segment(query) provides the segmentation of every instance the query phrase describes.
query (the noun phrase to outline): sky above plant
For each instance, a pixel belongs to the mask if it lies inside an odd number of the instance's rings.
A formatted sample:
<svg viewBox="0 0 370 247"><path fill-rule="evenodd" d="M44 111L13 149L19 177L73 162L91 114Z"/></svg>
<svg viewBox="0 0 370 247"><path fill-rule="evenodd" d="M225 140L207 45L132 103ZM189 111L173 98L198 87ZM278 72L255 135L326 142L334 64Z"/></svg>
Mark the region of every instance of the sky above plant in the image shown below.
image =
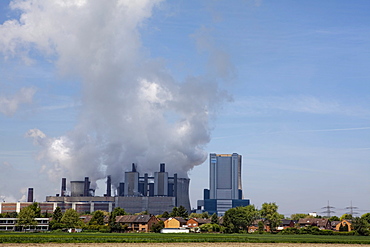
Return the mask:
<svg viewBox="0 0 370 247"><path fill-rule="evenodd" d="M159 171L159 163L164 162L171 175L175 172L191 179L190 192L192 208L203 196L203 189L208 187L209 153L240 153L243 157L243 195L258 207L265 202L277 202L281 214L317 212L322 215L328 203L334 207L332 214L341 215L350 211L351 202L358 215L370 211L370 137L370 15L370 2L360 0L297 1L287 0L188 1L62 0L5 0L0 3L0 199L7 202L25 200L27 188L34 187L36 201L45 201L45 196L60 193L61 178L80 180L89 175L97 195L105 194L105 177L111 174L113 185L117 185L135 162L141 173Z"/></svg>

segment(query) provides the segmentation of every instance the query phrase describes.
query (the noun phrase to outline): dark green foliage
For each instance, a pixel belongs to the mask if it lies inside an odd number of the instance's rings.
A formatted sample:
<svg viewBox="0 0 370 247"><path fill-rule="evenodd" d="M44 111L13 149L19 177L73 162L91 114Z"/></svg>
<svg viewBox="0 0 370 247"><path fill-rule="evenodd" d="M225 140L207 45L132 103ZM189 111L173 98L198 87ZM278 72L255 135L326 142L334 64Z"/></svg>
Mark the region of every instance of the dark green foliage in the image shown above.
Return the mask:
<svg viewBox="0 0 370 247"><path fill-rule="evenodd" d="M340 220L347 219L348 220L352 220L353 218L354 217L350 214L343 214L340 218Z"/></svg>
<svg viewBox="0 0 370 247"><path fill-rule="evenodd" d="M170 214L166 211L164 212L163 213L160 217L161 218L169 218L170 216Z"/></svg>
<svg viewBox="0 0 370 247"><path fill-rule="evenodd" d="M4 218L17 218L18 217L18 213L16 212L8 212L4 214L3 213Z"/></svg>
<svg viewBox="0 0 370 247"><path fill-rule="evenodd" d="M159 233L164 227L164 222L162 221L160 221L152 225L150 231L155 233Z"/></svg>
<svg viewBox="0 0 370 247"><path fill-rule="evenodd" d="M35 213L35 218L40 218L41 216L41 208L40 208L38 203L36 202L33 203L27 207L30 207Z"/></svg>
<svg viewBox="0 0 370 247"><path fill-rule="evenodd" d="M175 206L172 210L172 211L169 216L172 217L181 217L185 219L188 218L188 214L189 215L187 211L184 206L180 205L182 206L176 207Z"/></svg>
<svg viewBox="0 0 370 247"><path fill-rule="evenodd" d="M332 221L330 222L335 221L340 221L340 218L336 216L333 216L329 218L329 221Z"/></svg>
<svg viewBox="0 0 370 247"><path fill-rule="evenodd" d="M211 217L211 223L215 224L219 224L219 219L217 214L215 212Z"/></svg>
<svg viewBox="0 0 370 247"><path fill-rule="evenodd" d="M60 223L63 216L63 214L60 207L56 207L56 208L53 213L52 217L54 221Z"/></svg>
<svg viewBox="0 0 370 247"><path fill-rule="evenodd" d="M309 218L309 215L308 214L304 214L298 213L296 214L292 214L290 218L292 219L290 220L298 220L304 218Z"/></svg>
<svg viewBox="0 0 370 247"><path fill-rule="evenodd" d="M207 213L209 212L203 212L201 218L206 219L207 219L211 216Z"/></svg>
<svg viewBox="0 0 370 247"><path fill-rule="evenodd" d="M117 207L110 213L109 220L109 226L111 231L114 232L118 232L122 231L122 226L118 223L116 223L116 218L117 216L126 215L126 213L124 209L119 207Z"/></svg>
<svg viewBox="0 0 370 247"><path fill-rule="evenodd" d="M258 231L259 233L263 233L264 231L264 225L263 221L259 221L258 224Z"/></svg>
<svg viewBox="0 0 370 247"><path fill-rule="evenodd" d="M240 207L232 208L227 211L226 212L223 218L223 225L225 228L225 232L228 233L237 233L243 230L248 232L248 228L252 225L253 221L258 218L258 210L253 206L255 205L249 205L245 207Z"/></svg>
<svg viewBox="0 0 370 247"><path fill-rule="evenodd" d="M352 222L352 229L359 235L364 236L368 236L370 232L369 231L369 224L366 219L358 217L355 217L353 221Z"/></svg>
<svg viewBox="0 0 370 247"><path fill-rule="evenodd" d="M347 224L343 224L341 223L339 227L339 231L341 232L345 231L343 232L348 232L349 228L348 230L348 225Z"/></svg>
<svg viewBox="0 0 370 247"><path fill-rule="evenodd" d="M82 222L79 218L79 214L73 209L67 209L63 216L61 220L61 223L66 224L64 225L68 228L78 228L82 226Z"/></svg>
<svg viewBox="0 0 370 247"><path fill-rule="evenodd" d="M294 227L291 227L284 229L281 231L280 230L280 234L288 234L290 235L295 234L299 234L300 232L300 230Z"/></svg>
<svg viewBox="0 0 370 247"><path fill-rule="evenodd" d="M220 232L220 225L212 223L206 223L208 224L203 224L199 226L199 228L201 231L202 232Z"/></svg>
<svg viewBox="0 0 370 247"><path fill-rule="evenodd" d="M37 225L37 223L35 219L35 213L31 206L27 206L29 207L22 208L18 216L18 219L17 226L22 226L20 227L26 228L31 227Z"/></svg>
<svg viewBox="0 0 370 247"><path fill-rule="evenodd" d="M260 212L261 217L266 221L269 226L271 232L275 231L278 226L280 225L281 221L281 220L285 217L277 212L278 208L279 207L275 204L277 203L263 203Z"/></svg>
<svg viewBox="0 0 370 247"><path fill-rule="evenodd" d="M362 215L361 218L362 218L368 222L370 225L370 213L366 213Z"/></svg>
<svg viewBox="0 0 370 247"><path fill-rule="evenodd" d="M103 211L99 210L98 210L93 213L93 217L91 219L89 223L89 225L104 225L104 215Z"/></svg>
<svg viewBox="0 0 370 247"><path fill-rule="evenodd" d="M320 230L317 226L306 226L308 227L300 228L299 230L299 234L319 234Z"/></svg>

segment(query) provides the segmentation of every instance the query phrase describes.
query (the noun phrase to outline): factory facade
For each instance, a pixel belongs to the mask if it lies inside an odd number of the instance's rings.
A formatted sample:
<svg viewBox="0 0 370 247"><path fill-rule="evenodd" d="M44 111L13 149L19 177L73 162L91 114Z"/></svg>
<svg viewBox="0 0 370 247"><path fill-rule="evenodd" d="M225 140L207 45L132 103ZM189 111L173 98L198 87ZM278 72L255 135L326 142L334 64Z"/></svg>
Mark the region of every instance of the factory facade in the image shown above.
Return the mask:
<svg viewBox="0 0 370 247"><path fill-rule="evenodd" d="M204 199L198 201L198 211L204 211L210 214L216 213L221 217L228 209L240 206L246 206L250 204L249 199L243 199L241 174L242 162L242 156L236 153L230 154L219 154L211 153L209 160L210 163L209 188L204 190Z"/></svg>

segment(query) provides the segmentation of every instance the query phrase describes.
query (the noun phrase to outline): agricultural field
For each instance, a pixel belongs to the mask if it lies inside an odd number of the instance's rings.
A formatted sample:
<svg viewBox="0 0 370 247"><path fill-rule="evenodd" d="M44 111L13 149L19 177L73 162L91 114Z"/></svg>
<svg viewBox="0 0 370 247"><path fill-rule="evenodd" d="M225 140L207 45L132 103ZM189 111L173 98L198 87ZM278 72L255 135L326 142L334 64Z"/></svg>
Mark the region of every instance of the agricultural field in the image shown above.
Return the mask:
<svg viewBox="0 0 370 247"><path fill-rule="evenodd" d="M275 246L280 247L350 247L362 247L365 245L355 244L351 245L341 244L322 244L300 243L176 243L176 247L225 247L271 247ZM37 243L35 244L0 244L0 246L19 247L43 247L47 246L54 247L85 247L89 246L96 247L154 247L171 247L175 245L172 243L128 243L130 244L122 243L105 243L101 244L93 243L80 243L76 244L70 243L61 244L57 243L47 243L41 244Z"/></svg>
<svg viewBox="0 0 370 247"><path fill-rule="evenodd" d="M8 232L10 233L0 233L0 246L52 246L56 247L63 246L85 246L139 246L173 246L173 242L178 246L210 246L209 244L221 246L275 246L279 243L282 243L278 246L297 246L297 243L308 244L303 246L329 246L341 246L344 244L352 244L351 247L360 244L366 244L370 245L370 236L338 236L316 235L290 235L268 234L166 234L144 233L126 233L122 234L108 233L23 233Z"/></svg>

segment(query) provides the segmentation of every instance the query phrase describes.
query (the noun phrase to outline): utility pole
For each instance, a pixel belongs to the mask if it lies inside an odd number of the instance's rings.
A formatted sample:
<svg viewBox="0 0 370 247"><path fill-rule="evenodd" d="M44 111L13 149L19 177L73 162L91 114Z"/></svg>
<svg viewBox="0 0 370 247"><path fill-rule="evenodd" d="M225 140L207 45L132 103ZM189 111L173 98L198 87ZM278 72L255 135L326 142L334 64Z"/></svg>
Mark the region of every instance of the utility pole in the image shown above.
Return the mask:
<svg viewBox="0 0 370 247"><path fill-rule="evenodd" d="M329 215L332 213L336 213L330 209L336 208L331 206L330 205L328 200L328 205L322 208L323 209L327 209L321 213L326 213L328 218L332 217Z"/></svg>

